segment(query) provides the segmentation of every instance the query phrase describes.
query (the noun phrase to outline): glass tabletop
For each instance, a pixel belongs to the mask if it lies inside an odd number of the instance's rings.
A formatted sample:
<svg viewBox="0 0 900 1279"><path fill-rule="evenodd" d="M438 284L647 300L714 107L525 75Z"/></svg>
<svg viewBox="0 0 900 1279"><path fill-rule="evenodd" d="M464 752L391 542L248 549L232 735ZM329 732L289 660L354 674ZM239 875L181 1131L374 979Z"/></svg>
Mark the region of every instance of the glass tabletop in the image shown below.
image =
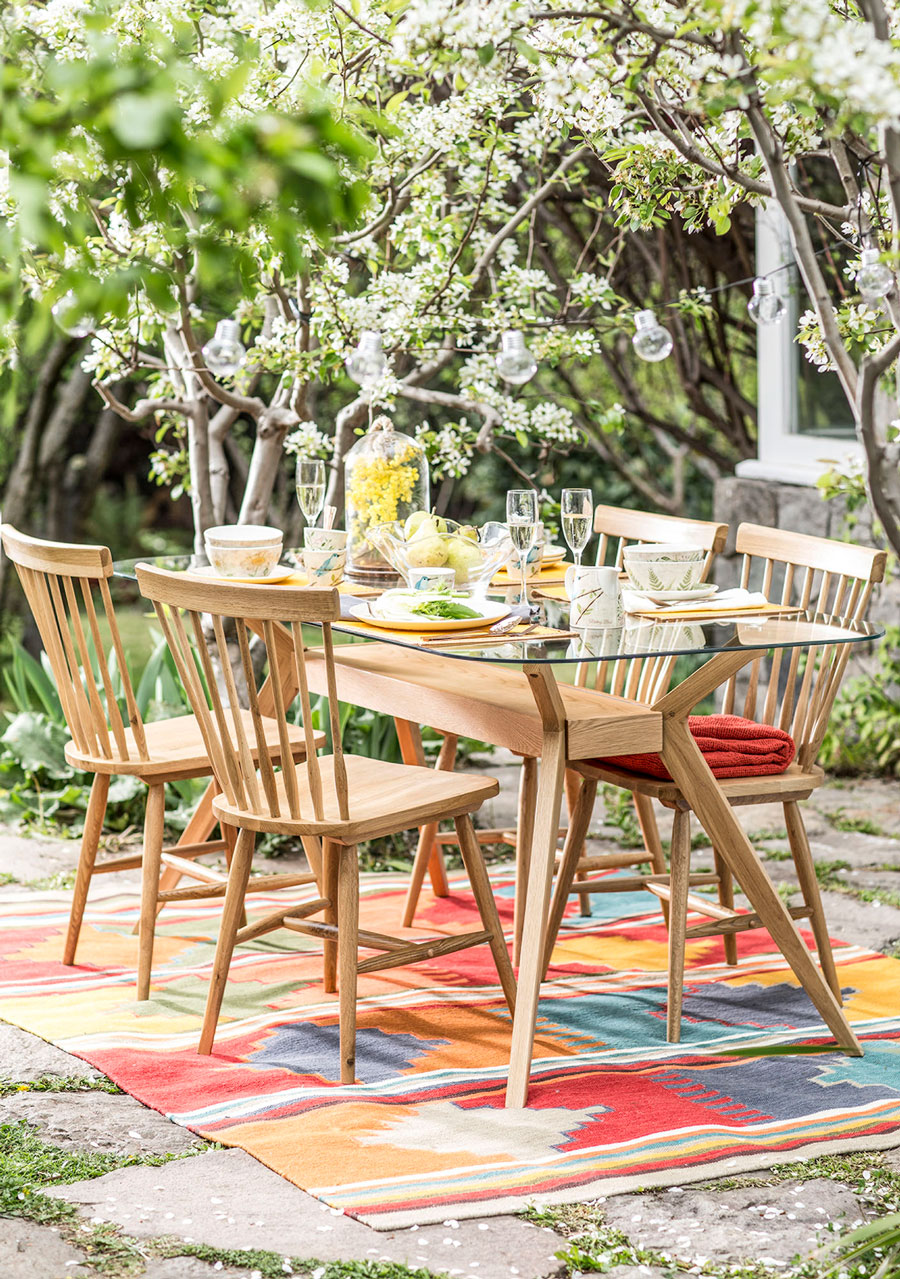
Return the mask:
<svg viewBox="0 0 900 1279"><path fill-rule="evenodd" d="M341 594L342 618L333 629L355 639L360 638L479 663L513 664L568 663L690 655L711 655L727 649L765 650L865 642L882 637L883 628L874 623L847 624L811 611L779 616L746 615L697 620L685 617L660 620L627 614L622 626L572 630L569 625L567 602L541 599L540 626L560 632L558 638L541 630L539 639L493 640L484 646L432 632L426 645L417 634L384 628L379 622L377 631L356 623L349 610L363 601L349 594ZM182 555L117 561L113 566L117 577L135 579L135 565L142 562L173 571L206 566L203 557ZM305 588L287 585L277 588L289 592ZM503 598L503 590L491 594Z"/></svg>

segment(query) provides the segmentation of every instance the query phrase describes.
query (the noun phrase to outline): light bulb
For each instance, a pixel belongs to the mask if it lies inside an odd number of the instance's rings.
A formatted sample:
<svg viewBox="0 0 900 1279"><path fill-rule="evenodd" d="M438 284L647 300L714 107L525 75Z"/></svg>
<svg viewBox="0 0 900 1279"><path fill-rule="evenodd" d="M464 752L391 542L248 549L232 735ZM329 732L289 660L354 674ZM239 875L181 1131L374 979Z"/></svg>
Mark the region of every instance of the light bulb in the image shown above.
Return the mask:
<svg viewBox="0 0 900 1279"><path fill-rule="evenodd" d="M752 320L758 325L767 325L776 323L782 319L786 313L786 306L784 300L778 293L773 283L766 278L758 277L753 284L753 295L748 304L747 309Z"/></svg>
<svg viewBox="0 0 900 1279"><path fill-rule="evenodd" d="M232 319L224 319L217 323L215 334L201 349L207 370L217 377L231 376L239 370L246 355L246 350L240 340L240 327L238 322Z"/></svg>
<svg viewBox="0 0 900 1279"><path fill-rule="evenodd" d="M361 335L358 345L345 361L345 367L349 376L364 389L372 386L383 377L389 365L383 350L381 333L373 331L364 331Z"/></svg>
<svg viewBox="0 0 900 1279"><path fill-rule="evenodd" d="M61 330L72 337L81 338L88 336L94 330L94 323L90 316L84 314L73 291L69 291L57 300L51 307L51 314Z"/></svg>
<svg viewBox="0 0 900 1279"><path fill-rule="evenodd" d="M890 293L894 283L893 273L887 265L880 261L880 251L875 248L867 248L862 251L860 260L861 264L856 276L856 283L860 294L867 303L877 301Z"/></svg>
<svg viewBox="0 0 900 1279"><path fill-rule="evenodd" d="M524 385L535 375L538 365L531 351L526 347L523 333L518 331L507 331L501 334L501 349L494 359L502 380L517 386Z"/></svg>
<svg viewBox="0 0 900 1279"><path fill-rule="evenodd" d="M673 346L673 340L670 333L657 320L653 310L646 310L636 313L634 321L636 330L632 342L635 350L642 359L651 362L661 361L669 355Z"/></svg>

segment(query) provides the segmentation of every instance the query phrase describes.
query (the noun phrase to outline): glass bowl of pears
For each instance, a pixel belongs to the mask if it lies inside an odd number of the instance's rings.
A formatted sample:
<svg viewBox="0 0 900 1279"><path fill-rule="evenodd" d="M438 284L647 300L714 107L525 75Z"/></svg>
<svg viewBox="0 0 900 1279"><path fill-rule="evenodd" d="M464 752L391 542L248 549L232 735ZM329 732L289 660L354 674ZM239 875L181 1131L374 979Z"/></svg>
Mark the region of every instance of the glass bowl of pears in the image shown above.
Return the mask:
<svg viewBox="0 0 900 1279"><path fill-rule="evenodd" d="M396 521L368 529L368 539L399 574L409 588L414 589L417 576L424 570L450 567L455 573L456 590L471 594L484 593L491 580L513 551L506 524L491 521L479 528L424 511L415 511L404 522Z"/></svg>

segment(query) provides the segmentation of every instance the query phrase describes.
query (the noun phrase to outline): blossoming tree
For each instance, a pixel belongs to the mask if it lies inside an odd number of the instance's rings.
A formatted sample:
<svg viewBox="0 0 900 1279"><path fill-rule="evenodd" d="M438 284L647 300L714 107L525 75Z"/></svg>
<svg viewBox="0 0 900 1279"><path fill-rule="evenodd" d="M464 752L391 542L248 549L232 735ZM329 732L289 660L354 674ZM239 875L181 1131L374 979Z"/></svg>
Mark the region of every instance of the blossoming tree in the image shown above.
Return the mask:
<svg viewBox="0 0 900 1279"><path fill-rule="evenodd" d="M198 534L230 509L242 520L265 520L285 446L342 457L373 410L413 405L437 474L462 475L476 450L495 449L516 467L510 440L522 441L539 458L592 432L613 465L640 470L627 445L612 445L624 418L618 404L592 401L582 373L602 356L613 373L628 357L636 299L615 281L631 237L676 220L683 233L731 235L742 210L771 202L783 209L811 306L802 331L809 352L838 372L864 444L872 501L891 543L900 549L900 481L892 427L879 415L877 390L900 352L896 296L865 307L845 279L824 270L821 248L841 240L857 260L865 247L890 260L900 199L900 92L889 12L876 0L853 11L824 0L696 0L691 4L589 3L453 0L357 0L307 8L291 1L231 0L197 16L182 43L181 69L144 115L127 96L100 131L80 116L73 146L57 146L43 179L65 234L29 234L40 250L26 258L24 281L32 293L54 297L73 287L95 330L87 363L105 400L126 418L158 423L157 474L169 484L189 484ZM695 421L714 392L731 407L705 430L684 427L666 406L643 407L643 419L669 447L694 447L714 470L747 449L750 413L736 367L727 365L696 382ZM304 178L314 187L328 164L331 191L353 192L351 129L373 139L364 170L370 194L357 223L352 198L319 200L317 217L291 221L280 198L282 146L259 123L273 119L312 128L325 150L304 149ZM705 327L725 351L747 340L742 296L713 310L702 280L688 276L668 290L661 318L674 335L683 383L703 358L689 338ZM61 3L18 6L16 29L33 51L22 77L57 76L89 53L90 24ZM132 130L126 144L153 161L166 103L176 102L180 156L204 159L191 181L167 155L151 202L134 218L125 163L105 146L103 128ZM130 65L181 12L173 0L111 9L108 63ZM331 415L319 411L346 358L365 329L381 331L389 359L383 376ZM515 394L498 376L493 355L502 332L521 328L545 371L540 397ZM215 376L201 353L216 317L236 315L249 351L237 372ZM843 194L827 199L805 179L804 160L827 154ZM230 220L231 188L247 193L259 146L266 161L253 206ZM148 394L129 407L110 388L134 376L148 382ZM249 462L232 445L236 428L253 424ZM37 215L22 189L11 194L15 216ZM119 101L117 84L95 80L101 95ZM340 498L341 467L334 464L329 498ZM311 84L324 106L310 110Z"/></svg>

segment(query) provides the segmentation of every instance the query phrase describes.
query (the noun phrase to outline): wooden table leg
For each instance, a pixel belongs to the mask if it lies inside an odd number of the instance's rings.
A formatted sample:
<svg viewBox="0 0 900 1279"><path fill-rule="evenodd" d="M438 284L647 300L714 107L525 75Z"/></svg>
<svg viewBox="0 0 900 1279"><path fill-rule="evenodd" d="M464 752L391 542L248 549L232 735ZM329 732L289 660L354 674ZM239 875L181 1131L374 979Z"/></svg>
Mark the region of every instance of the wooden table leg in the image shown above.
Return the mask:
<svg viewBox="0 0 900 1279"><path fill-rule="evenodd" d="M754 850L732 808L720 789L688 727L685 716L665 715L663 723L662 759L720 855L736 878L758 916L838 1043L849 1055L862 1056L862 1049L839 1004Z"/></svg>
<svg viewBox="0 0 900 1279"><path fill-rule="evenodd" d="M411 721L395 717L395 723L404 763L422 767L426 766L419 725ZM449 886L440 847L432 840L432 848L428 865L429 876L434 894L439 897L449 897Z"/></svg>
<svg viewBox="0 0 900 1279"><path fill-rule="evenodd" d="M544 724L543 740L521 948L516 1006L505 1106L519 1108L526 1104L543 962L544 941L555 861L566 764L566 724L563 706L551 669L542 666L525 668Z"/></svg>

